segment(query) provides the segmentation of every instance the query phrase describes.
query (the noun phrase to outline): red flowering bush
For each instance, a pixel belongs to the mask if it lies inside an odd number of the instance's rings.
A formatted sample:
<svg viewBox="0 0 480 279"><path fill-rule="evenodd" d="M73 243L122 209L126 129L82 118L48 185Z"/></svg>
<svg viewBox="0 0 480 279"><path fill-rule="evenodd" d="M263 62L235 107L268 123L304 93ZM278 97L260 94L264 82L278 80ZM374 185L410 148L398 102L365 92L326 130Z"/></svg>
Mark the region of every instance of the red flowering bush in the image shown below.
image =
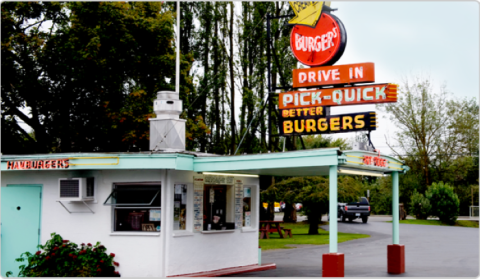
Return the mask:
<svg viewBox="0 0 480 279"><path fill-rule="evenodd" d="M26 259L27 265L20 265L20 271L17 277L120 277L120 274L115 270L115 266L119 266L119 263L113 260L115 254L111 253L108 255L105 247L98 242L93 246L89 242L86 246L83 242L80 247L78 245L67 240L63 240L61 236L55 233L51 233L52 239L48 240L45 245L38 246L42 251L38 251L34 254L26 252L16 259L17 262L24 262ZM7 277L13 274L8 271Z"/></svg>

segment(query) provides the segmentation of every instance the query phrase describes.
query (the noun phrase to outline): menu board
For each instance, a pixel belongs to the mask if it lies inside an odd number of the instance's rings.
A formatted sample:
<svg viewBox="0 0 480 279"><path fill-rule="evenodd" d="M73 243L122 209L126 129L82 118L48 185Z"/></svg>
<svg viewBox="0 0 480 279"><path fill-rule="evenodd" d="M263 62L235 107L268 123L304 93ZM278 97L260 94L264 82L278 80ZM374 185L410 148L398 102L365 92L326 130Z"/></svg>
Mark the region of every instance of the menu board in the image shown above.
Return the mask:
<svg viewBox="0 0 480 279"><path fill-rule="evenodd" d="M204 182L204 178L201 176L194 176L194 183L193 210L194 214L193 223L193 231L196 232L201 232L203 229L203 204Z"/></svg>
<svg viewBox="0 0 480 279"><path fill-rule="evenodd" d="M211 184L215 184L232 185L234 181L234 177L233 176L213 175L206 175L204 176L205 180L205 184L209 185Z"/></svg>
<svg viewBox="0 0 480 279"><path fill-rule="evenodd" d="M239 179L235 179L235 225L235 229L241 228L243 222L242 218L243 214L243 198L244 194L243 185L243 181Z"/></svg>

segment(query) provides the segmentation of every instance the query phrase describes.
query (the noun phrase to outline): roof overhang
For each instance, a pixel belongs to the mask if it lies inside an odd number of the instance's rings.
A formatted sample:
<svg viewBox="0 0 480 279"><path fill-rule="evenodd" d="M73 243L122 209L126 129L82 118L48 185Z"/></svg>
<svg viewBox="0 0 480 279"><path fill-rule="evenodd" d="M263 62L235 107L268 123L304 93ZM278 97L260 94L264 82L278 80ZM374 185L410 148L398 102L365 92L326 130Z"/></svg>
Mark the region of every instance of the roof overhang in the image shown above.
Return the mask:
<svg viewBox="0 0 480 279"><path fill-rule="evenodd" d="M275 153L269 153L249 155L211 157L205 158L199 157L194 159L194 171L199 172L224 172L244 174L269 175L276 176L311 176L328 175L330 165L338 165L338 157L341 152L338 148L325 148L321 149L315 149Z"/></svg>
<svg viewBox="0 0 480 279"><path fill-rule="evenodd" d="M10 171L89 170L166 169L192 171L201 173L206 172L280 176L312 176L329 175L330 166L338 166L339 175L373 175L382 176L395 171L403 173L410 169L401 161L389 156L380 156L376 153L356 150L342 151L337 148L314 149L284 152L229 156L190 152L174 153L145 152L131 153L74 153L31 155L11 155L3 156L1 160L1 171ZM380 161L387 162L386 166L369 164L368 158L375 162ZM63 159L68 161L68 168L57 162ZM42 161L43 167L37 165Z"/></svg>

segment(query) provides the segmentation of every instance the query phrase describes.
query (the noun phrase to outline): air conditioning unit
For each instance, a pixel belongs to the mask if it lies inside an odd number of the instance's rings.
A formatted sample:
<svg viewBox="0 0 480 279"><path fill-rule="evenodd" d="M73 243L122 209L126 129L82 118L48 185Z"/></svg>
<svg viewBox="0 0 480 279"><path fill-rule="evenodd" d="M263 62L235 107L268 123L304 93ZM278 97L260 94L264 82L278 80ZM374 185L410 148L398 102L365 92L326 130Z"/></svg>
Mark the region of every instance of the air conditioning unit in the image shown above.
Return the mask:
<svg viewBox="0 0 480 279"><path fill-rule="evenodd" d="M95 200L94 191L94 177L88 178L59 178L59 197L61 201L91 201Z"/></svg>

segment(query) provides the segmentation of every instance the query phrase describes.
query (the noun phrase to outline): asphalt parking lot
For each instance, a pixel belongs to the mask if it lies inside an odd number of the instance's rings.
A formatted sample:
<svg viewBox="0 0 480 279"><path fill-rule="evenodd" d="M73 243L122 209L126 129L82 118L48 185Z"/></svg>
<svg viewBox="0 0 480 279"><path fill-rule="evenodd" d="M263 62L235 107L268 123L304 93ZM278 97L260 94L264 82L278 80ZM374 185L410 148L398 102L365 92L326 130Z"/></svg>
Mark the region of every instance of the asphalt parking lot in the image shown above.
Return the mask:
<svg viewBox="0 0 480 279"><path fill-rule="evenodd" d="M400 244L405 244L405 273L400 275L391 275L387 273L387 245L392 244L392 224L384 222L392 219L388 217L370 217L368 223L364 224L359 219L349 223L338 222L338 230L342 232L370 234L371 238L358 239L338 244L338 252L345 254L345 277L389 277L393 276L402 277L479 277L479 229L474 228L439 226L400 224ZM262 263L276 263L277 268L273 270L247 273L235 275L237 277L321 277L322 263L322 254L328 253L328 245L307 245L300 248L262 251ZM328 225L321 227L328 230Z"/></svg>

